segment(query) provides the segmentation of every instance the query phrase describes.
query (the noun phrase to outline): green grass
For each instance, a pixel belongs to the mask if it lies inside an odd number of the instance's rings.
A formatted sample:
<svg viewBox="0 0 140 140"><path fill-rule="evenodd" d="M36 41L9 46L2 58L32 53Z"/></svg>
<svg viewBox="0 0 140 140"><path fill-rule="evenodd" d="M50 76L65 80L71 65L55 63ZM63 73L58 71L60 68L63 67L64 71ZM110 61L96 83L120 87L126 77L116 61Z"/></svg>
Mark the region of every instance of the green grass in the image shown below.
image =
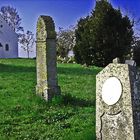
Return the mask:
<svg viewBox="0 0 140 140"><path fill-rule="evenodd" d="M54 98L51 103L47 103L42 99L35 94L36 79L36 75L35 60L27 59L0 59L0 140L13 140L17 139L24 140L94 140L95 138L95 76L101 69L95 67L85 68L79 65L75 64L58 64L58 77L59 85L61 86L62 96L58 98Z"/></svg>

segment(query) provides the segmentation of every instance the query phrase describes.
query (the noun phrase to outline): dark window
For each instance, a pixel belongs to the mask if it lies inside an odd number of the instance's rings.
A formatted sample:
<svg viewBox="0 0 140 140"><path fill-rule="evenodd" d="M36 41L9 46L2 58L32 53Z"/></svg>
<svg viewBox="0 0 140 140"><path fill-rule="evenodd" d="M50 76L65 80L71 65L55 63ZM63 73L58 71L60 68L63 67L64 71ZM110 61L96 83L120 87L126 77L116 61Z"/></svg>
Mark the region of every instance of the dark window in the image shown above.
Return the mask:
<svg viewBox="0 0 140 140"><path fill-rule="evenodd" d="M3 46L0 42L0 47L4 47Z"/></svg>
<svg viewBox="0 0 140 140"><path fill-rule="evenodd" d="M5 46L5 50L8 51L9 51L9 45L7 43Z"/></svg>
<svg viewBox="0 0 140 140"><path fill-rule="evenodd" d="M1 29L3 26L4 25L0 25Z"/></svg>

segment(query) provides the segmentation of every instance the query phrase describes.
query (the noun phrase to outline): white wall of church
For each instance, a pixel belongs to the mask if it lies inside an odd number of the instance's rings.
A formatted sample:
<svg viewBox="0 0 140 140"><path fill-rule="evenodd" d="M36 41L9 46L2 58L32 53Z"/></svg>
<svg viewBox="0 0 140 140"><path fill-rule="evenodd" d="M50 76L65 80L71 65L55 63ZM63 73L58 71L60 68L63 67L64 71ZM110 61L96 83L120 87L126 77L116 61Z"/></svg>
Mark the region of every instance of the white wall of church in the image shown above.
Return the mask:
<svg viewBox="0 0 140 140"><path fill-rule="evenodd" d="M6 21L5 21L1 15L0 16L0 58L17 58L18 56L18 37L17 35L11 27L11 26L8 25Z"/></svg>

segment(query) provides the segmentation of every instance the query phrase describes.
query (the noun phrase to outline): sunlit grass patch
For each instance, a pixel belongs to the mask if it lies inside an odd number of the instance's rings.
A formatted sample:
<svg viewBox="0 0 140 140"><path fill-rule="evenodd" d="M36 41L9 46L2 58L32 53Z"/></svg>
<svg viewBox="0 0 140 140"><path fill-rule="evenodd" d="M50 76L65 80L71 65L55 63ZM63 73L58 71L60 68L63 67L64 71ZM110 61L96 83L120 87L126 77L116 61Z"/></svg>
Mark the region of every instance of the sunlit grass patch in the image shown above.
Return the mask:
<svg viewBox="0 0 140 140"><path fill-rule="evenodd" d="M61 87L62 95L61 97L55 97L51 102L47 103L42 99L35 94L36 78L36 73L35 60L27 59L0 59L0 122L0 139L27 139L31 140L38 139L42 140L46 139L51 140L94 140L95 138L95 81L95 75L102 69L95 67L86 68L76 64L58 64L58 82Z"/></svg>

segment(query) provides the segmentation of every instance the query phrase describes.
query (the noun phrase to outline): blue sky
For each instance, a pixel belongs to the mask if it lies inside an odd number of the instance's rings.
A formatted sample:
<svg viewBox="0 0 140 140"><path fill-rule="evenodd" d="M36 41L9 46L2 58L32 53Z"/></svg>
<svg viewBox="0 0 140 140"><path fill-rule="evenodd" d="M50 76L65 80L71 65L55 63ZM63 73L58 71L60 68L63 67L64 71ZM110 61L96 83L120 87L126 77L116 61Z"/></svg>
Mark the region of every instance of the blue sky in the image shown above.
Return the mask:
<svg viewBox="0 0 140 140"><path fill-rule="evenodd" d="M56 28L57 31L59 27L67 28L71 25L75 25L80 17L84 17L88 15L94 7L95 5L95 0L0 0L0 7L5 5L9 5L12 6L17 9L17 10L19 14L22 19L22 26L23 26L25 30L29 30L33 32L35 35L36 29L36 25L37 19L39 16L40 15L47 15L52 16L55 22ZM124 11L128 11L134 14L135 16L140 17L140 0L109 0L115 8L119 7Z"/></svg>
<svg viewBox="0 0 140 140"><path fill-rule="evenodd" d="M55 22L56 28L57 31L58 27L62 27L66 28L71 25L75 25L80 17L83 17L89 14L95 5L95 0L0 0L0 6L6 5L10 5L16 8L19 13L19 14L22 19L22 25L25 29L33 31L35 33L37 19L39 16L40 15L48 15L52 16ZM125 10L129 10L131 12L135 15L140 16L138 15L140 12L140 0L109 0L113 5L113 6L117 7L120 6L125 12Z"/></svg>
<svg viewBox="0 0 140 140"><path fill-rule="evenodd" d="M136 19L140 18L140 0L110 0L113 6L117 8L120 7L122 12L124 13L128 13L130 18L136 17L135 18L135 19L138 18Z"/></svg>
<svg viewBox="0 0 140 140"><path fill-rule="evenodd" d="M74 25L79 18L79 17L84 16L86 16L91 10L93 6L93 0L0 0L0 5L10 5L16 8L19 13L19 14L22 19L22 25L28 30L35 32L36 22L39 15L48 15L52 16L54 20L56 25L56 29L58 29L58 27L62 27L66 28L70 25Z"/></svg>

